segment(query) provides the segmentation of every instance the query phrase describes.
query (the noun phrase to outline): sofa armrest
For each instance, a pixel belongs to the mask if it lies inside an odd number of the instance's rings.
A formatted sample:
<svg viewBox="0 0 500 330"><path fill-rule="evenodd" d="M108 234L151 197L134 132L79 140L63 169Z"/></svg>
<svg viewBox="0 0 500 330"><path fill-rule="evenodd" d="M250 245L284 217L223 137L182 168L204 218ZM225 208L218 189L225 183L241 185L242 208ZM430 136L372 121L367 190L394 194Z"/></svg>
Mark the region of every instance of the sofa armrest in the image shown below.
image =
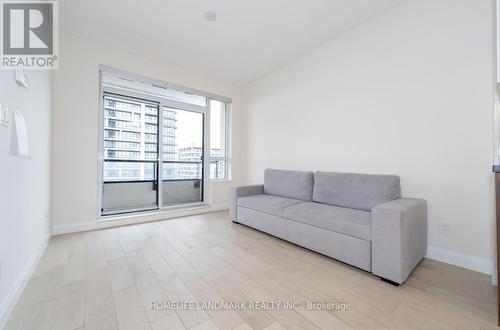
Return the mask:
<svg viewBox="0 0 500 330"><path fill-rule="evenodd" d="M245 186L239 186L231 187L230 200L230 217L233 222L237 222L237 201L239 197L243 197L261 194L265 193L264 192L264 185L247 185Z"/></svg>
<svg viewBox="0 0 500 330"><path fill-rule="evenodd" d="M372 270L373 274L400 284L404 282L412 271L424 257L427 251L427 204L425 200L409 198L402 198L375 206L372 210Z"/></svg>

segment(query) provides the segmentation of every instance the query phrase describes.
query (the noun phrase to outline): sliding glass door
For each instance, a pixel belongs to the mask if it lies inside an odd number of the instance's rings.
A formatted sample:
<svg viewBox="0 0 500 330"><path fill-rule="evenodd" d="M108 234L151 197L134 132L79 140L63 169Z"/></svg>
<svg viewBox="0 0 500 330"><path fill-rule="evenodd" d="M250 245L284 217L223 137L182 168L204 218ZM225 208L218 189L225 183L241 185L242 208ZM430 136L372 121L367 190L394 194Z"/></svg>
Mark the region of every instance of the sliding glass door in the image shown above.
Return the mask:
<svg viewBox="0 0 500 330"><path fill-rule="evenodd" d="M154 102L119 95L105 94L103 103L104 111L103 163L102 214L117 213L124 211L138 211L158 209L158 146L159 104Z"/></svg>
<svg viewBox="0 0 500 330"><path fill-rule="evenodd" d="M163 163L162 206L169 206L190 203L203 202L204 172L204 164L203 160L204 150L204 114L199 112L179 109L168 107L163 107Z"/></svg>
<svg viewBox="0 0 500 330"><path fill-rule="evenodd" d="M101 215L108 215L152 210L195 203L204 202L205 156L205 123L207 119L208 111L206 107L167 100L142 98L132 93L125 95L110 90L103 93L102 186Z"/></svg>

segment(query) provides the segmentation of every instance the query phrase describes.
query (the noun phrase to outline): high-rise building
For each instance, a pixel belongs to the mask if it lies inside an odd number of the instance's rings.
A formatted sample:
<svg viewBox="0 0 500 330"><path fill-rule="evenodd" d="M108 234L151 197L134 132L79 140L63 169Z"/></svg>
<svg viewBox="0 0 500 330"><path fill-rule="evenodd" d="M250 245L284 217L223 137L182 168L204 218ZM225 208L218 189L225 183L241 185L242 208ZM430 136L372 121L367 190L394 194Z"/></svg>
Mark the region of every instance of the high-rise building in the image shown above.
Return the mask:
<svg viewBox="0 0 500 330"><path fill-rule="evenodd" d="M159 109L157 105L105 96L104 101L104 181L119 181L148 180L156 178L156 163L158 156L158 115ZM175 160L175 133L176 127L175 110L166 108L163 111L163 157L164 161Z"/></svg>
<svg viewBox="0 0 500 330"><path fill-rule="evenodd" d="M178 150L178 161L195 162L199 163L184 163L179 166L179 170L178 174L179 178L184 179L188 179L201 178L202 164L201 162L202 158L203 151L201 147L190 147L182 148ZM210 178L217 178L216 172L217 174L221 169L218 168L220 162L210 162ZM214 157L223 156L220 149L211 148L211 156Z"/></svg>
<svg viewBox="0 0 500 330"><path fill-rule="evenodd" d="M155 180L157 173L158 143L159 132L158 127L158 117L160 110L158 105L116 97L106 96L104 100L104 181L134 181ZM162 167L164 180L189 180L202 178L202 157L203 151L201 147L193 146L179 148L176 144L177 138L177 110L165 107L161 112L163 116L163 128L162 132L163 146L163 160ZM218 173L223 170L223 162L215 161L210 163L210 177L215 178L219 177ZM222 156L221 150L212 148L210 153L212 157Z"/></svg>

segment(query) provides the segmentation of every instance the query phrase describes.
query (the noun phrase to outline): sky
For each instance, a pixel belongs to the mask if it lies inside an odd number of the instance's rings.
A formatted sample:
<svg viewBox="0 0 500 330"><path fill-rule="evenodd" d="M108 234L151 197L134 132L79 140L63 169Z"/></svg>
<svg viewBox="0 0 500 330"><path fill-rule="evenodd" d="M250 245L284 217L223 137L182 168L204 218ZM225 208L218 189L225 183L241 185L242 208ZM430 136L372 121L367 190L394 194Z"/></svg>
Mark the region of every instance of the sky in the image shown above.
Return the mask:
<svg viewBox="0 0 500 330"><path fill-rule="evenodd" d="M177 122L176 139L177 149L194 146L198 147L202 147L203 123L203 115L200 113L183 110L177 110L177 114L176 116ZM221 116L223 104L221 102L212 100L211 102L210 135L211 148L221 149Z"/></svg>

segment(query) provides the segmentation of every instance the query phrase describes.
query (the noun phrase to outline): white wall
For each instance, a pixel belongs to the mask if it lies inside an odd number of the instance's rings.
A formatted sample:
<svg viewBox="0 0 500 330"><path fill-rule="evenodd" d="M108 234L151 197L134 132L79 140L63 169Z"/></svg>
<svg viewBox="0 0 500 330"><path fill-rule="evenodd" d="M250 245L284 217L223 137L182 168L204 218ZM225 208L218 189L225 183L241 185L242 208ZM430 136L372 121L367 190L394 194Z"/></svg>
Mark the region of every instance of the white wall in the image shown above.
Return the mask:
<svg viewBox="0 0 500 330"><path fill-rule="evenodd" d="M493 125L492 2L487 0L423 0L408 2L364 24L356 29L252 83L244 88L245 113L247 125L246 147L247 157L247 183L263 182L263 168L275 168L397 174L401 176L403 195L426 198L429 206L429 242L430 256L486 272L491 272L494 238L493 177L491 173L493 142ZM448 222L451 226L450 236L438 234L438 222Z"/></svg>
<svg viewBox="0 0 500 330"><path fill-rule="evenodd" d="M60 38L60 59L59 68L55 76L55 109L53 123L52 207L53 211L52 225L55 232L61 232L94 228L97 220L97 158L99 119L98 113L99 89L98 70L100 64L216 94L233 98L232 116L233 126L232 146L233 172L233 184L238 183L242 174L241 151L241 89L166 63L163 59L147 54L131 53L115 48L112 44L103 44L79 38L63 33ZM209 198L210 204L215 207L227 207L230 183L211 183Z"/></svg>
<svg viewBox="0 0 500 330"><path fill-rule="evenodd" d="M4 258L0 277L0 329L4 325L22 286L29 277L30 269L42 253L49 238L50 152L50 127L52 107L52 95L53 81L51 72L43 71L27 71L30 87L26 89L18 87L15 81L13 72L0 70L0 101L10 108L15 109L22 113L27 124L31 156L27 158L20 158L13 155L11 147L13 130L12 120L9 127L0 127L0 259Z"/></svg>

